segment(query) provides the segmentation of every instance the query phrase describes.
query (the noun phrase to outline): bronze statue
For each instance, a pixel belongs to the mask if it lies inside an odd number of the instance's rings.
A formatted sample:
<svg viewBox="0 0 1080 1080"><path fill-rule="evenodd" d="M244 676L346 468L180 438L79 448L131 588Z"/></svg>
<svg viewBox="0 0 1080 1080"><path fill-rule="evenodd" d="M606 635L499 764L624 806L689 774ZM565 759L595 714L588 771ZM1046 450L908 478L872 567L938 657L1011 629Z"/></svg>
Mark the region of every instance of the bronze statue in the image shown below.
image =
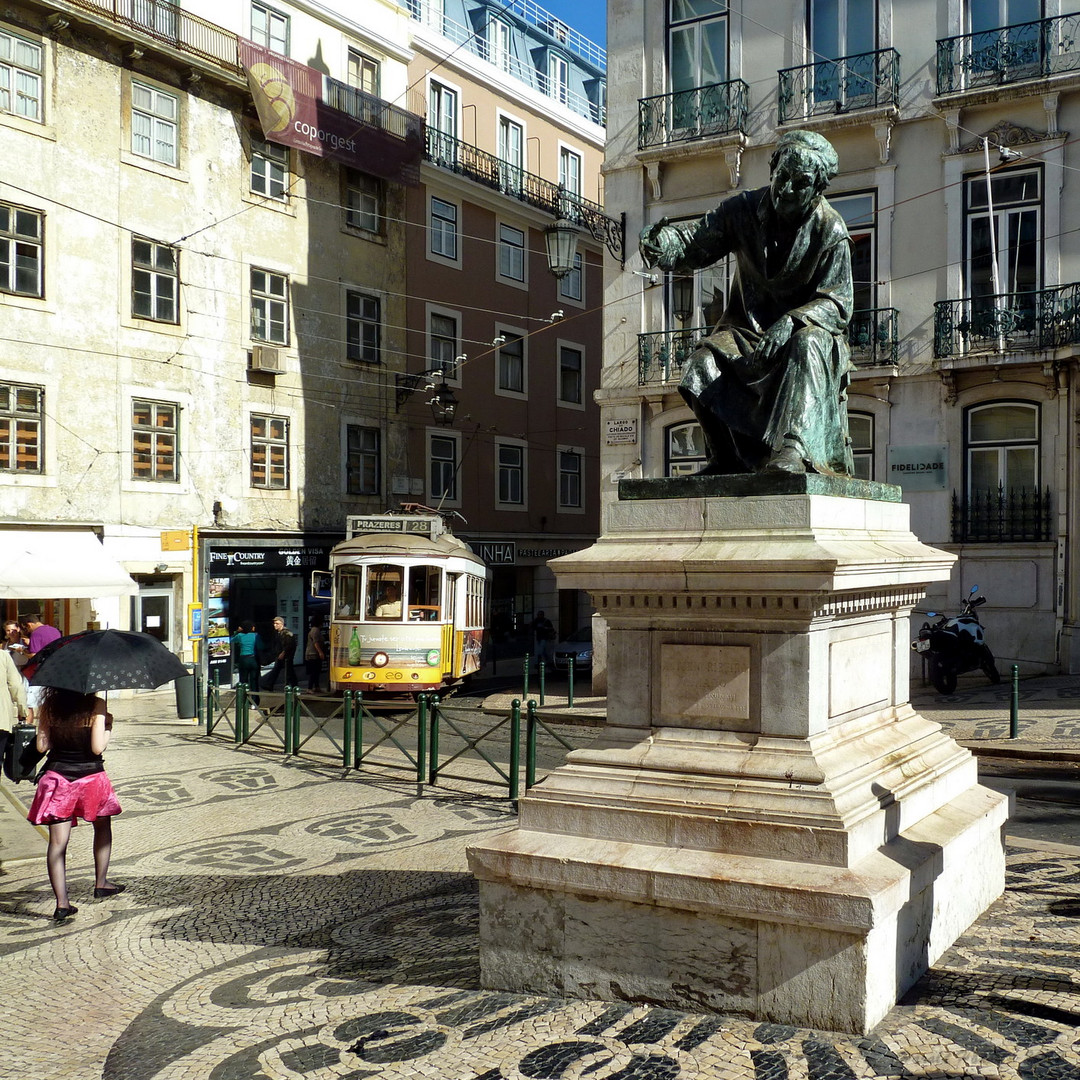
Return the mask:
<svg viewBox="0 0 1080 1080"><path fill-rule="evenodd" d="M641 231L640 248L646 265L681 273L708 266L730 252L736 256L737 272L725 313L686 362L679 390L701 424L709 457L702 473L746 473L763 469L845 475L853 472L845 405L850 365L847 330L852 311L851 242L843 219L821 194L838 170L837 152L825 138L813 132L791 131L781 136L770 163L770 185L731 196L697 222L670 223L665 219Z"/></svg>

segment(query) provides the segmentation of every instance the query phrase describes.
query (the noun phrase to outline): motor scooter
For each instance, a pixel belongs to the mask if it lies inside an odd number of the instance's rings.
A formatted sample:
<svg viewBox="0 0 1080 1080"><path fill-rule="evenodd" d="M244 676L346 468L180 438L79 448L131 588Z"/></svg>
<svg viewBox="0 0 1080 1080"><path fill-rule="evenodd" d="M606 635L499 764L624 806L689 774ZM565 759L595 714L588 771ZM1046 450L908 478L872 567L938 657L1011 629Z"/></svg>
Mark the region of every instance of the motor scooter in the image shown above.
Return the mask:
<svg viewBox="0 0 1080 1080"><path fill-rule="evenodd" d="M917 638L910 643L913 651L928 657L930 681L941 694L950 694L955 691L958 674L980 668L993 684L999 683L1000 677L993 656L985 640L983 628L978 618L976 609L987 601L985 596L976 596L979 586L974 584L967 599L963 600L961 613L954 618L932 611L925 613L937 622L924 622Z"/></svg>

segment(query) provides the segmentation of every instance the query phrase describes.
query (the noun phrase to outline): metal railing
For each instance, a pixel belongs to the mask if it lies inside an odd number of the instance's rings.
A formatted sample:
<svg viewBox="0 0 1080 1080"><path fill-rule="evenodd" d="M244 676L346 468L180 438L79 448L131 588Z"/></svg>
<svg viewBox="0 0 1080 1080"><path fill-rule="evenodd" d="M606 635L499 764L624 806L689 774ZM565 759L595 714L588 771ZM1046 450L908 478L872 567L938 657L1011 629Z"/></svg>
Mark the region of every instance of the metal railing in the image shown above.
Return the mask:
<svg viewBox="0 0 1080 1080"><path fill-rule="evenodd" d="M893 307L854 310L848 330L848 337L852 361L858 368L882 365L896 365L898 357L898 310Z"/></svg>
<svg viewBox="0 0 1080 1080"><path fill-rule="evenodd" d="M1051 540L1051 493L1048 486L1042 493L1036 488L1007 488L1000 482L997 488L969 491L966 498L962 498L954 491L952 497L952 531L954 543L1041 542Z"/></svg>
<svg viewBox="0 0 1080 1080"><path fill-rule="evenodd" d="M896 50L889 48L781 70L779 74L778 116L780 123L822 114L843 113L865 108L895 106L899 104L900 58Z"/></svg>
<svg viewBox="0 0 1080 1080"><path fill-rule="evenodd" d="M410 137L416 139L418 144L425 126L423 118L373 95L324 75L325 104L364 123L376 127L404 140Z"/></svg>
<svg viewBox="0 0 1080 1080"><path fill-rule="evenodd" d="M185 11L177 4L162 0L66 0L71 6L109 18L113 22L181 51L218 65L231 74L238 77L243 75L238 53L238 38L236 34Z"/></svg>
<svg viewBox="0 0 1080 1080"><path fill-rule="evenodd" d="M614 257L621 259L624 246L624 221L605 214L602 206L567 190L562 186L523 169L429 125L426 129L425 158L433 164L491 188L554 216L567 219L587 230L597 240L605 244Z"/></svg>
<svg viewBox="0 0 1080 1080"><path fill-rule="evenodd" d="M984 352L989 353L1047 349L1080 343L1080 282L1050 288L935 302L934 354L938 359Z"/></svg>
<svg viewBox="0 0 1080 1080"><path fill-rule="evenodd" d="M1027 79L1051 76L1080 70L1080 12L942 39L937 41L937 94L945 94L992 85L1000 85Z"/></svg>
<svg viewBox="0 0 1080 1080"><path fill-rule="evenodd" d="M745 131L750 87L740 79L639 99L639 149L679 142L684 142Z"/></svg>
<svg viewBox="0 0 1080 1080"><path fill-rule="evenodd" d="M661 384L676 381L681 377L683 365L701 340L709 333L710 328L702 326L684 329L644 333L638 335L638 385Z"/></svg>
<svg viewBox="0 0 1080 1080"><path fill-rule="evenodd" d="M606 124L606 105L601 78L597 79L595 97L591 98L552 78L529 59L523 59L494 46L486 36L486 19L479 29L464 25L445 15L441 0L404 0L413 19L442 35L455 45L495 65L518 81L561 103L576 114L588 118L600 125ZM553 39L559 48L575 54L602 72L606 70L606 52L530 0L512 0L504 10L522 18Z"/></svg>

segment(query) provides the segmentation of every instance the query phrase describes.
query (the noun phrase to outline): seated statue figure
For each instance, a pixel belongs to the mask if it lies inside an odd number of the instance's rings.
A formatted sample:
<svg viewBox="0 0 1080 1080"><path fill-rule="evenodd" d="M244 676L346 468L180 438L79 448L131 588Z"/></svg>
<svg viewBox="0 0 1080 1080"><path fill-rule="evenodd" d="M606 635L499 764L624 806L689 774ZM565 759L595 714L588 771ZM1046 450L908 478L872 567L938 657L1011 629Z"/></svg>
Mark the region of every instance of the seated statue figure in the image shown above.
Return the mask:
<svg viewBox="0 0 1080 1080"><path fill-rule="evenodd" d="M792 131L781 136L770 163L769 186L733 195L697 221L673 224L664 219L642 230L640 248L645 264L681 274L707 266L732 253L738 267L725 312L709 335L703 339L685 364L679 390L701 424L709 457L701 473L747 473L763 469L851 476L852 462L847 424L846 397L850 366L847 329L852 310L851 242L843 219L822 194L839 167L836 152L826 139L814 132Z"/></svg>

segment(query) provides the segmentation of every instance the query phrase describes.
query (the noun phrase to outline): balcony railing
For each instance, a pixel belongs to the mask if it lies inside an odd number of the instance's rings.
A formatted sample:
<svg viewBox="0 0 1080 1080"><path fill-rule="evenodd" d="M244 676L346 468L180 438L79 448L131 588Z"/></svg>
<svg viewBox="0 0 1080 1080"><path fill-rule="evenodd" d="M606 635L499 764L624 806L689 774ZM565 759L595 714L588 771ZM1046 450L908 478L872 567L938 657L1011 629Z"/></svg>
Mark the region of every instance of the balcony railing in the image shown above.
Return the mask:
<svg viewBox="0 0 1080 1080"><path fill-rule="evenodd" d="M639 149L745 131L749 91L747 84L741 79L639 99Z"/></svg>
<svg viewBox="0 0 1080 1080"><path fill-rule="evenodd" d="M1080 282L1037 291L1018 292L964 299L935 302L934 353L938 359L981 353L1040 350L1080 343Z"/></svg>
<svg viewBox="0 0 1080 1080"><path fill-rule="evenodd" d="M71 6L106 17L115 23L137 31L173 48L218 65L230 73L238 76L242 73L238 55L238 35L181 9L179 5L165 0L67 0Z"/></svg>
<svg viewBox="0 0 1080 1080"><path fill-rule="evenodd" d="M699 343L711 330L707 327L696 327L676 330L638 334L639 385L655 385L677 381L681 376L683 365Z"/></svg>
<svg viewBox="0 0 1080 1080"><path fill-rule="evenodd" d="M1076 71L1080 70L1080 14L1074 13L987 31L941 39L937 45L937 93L942 94Z"/></svg>
<svg viewBox="0 0 1080 1080"><path fill-rule="evenodd" d="M853 362L858 368L884 365L896 366L898 353L898 337L897 324L899 311L895 308L859 309L853 313L848 332L848 337Z"/></svg>
<svg viewBox="0 0 1080 1080"><path fill-rule="evenodd" d="M429 126L426 130L426 159L433 164L491 188L554 216L568 219L587 231L597 240L604 243L613 256L622 260L624 245L624 223L622 218L612 218L604 213L603 207L554 183Z"/></svg>
<svg viewBox="0 0 1080 1080"><path fill-rule="evenodd" d="M778 114L780 123L825 114L844 113L860 109L899 105L900 58L896 50L889 48L779 71L779 93Z"/></svg>
<svg viewBox="0 0 1080 1080"><path fill-rule="evenodd" d="M415 138L418 146L424 124L423 118L373 95L324 75L323 81L325 100L327 105L356 119L385 131L402 139Z"/></svg>
<svg viewBox="0 0 1080 1080"><path fill-rule="evenodd" d="M1037 542L1051 540L1051 494L1048 486L1042 493L1036 488L1007 489L1000 483L996 488L969 492L967 499L961 499L954 490L952 498L952 530L954 543Z"/></svg>

